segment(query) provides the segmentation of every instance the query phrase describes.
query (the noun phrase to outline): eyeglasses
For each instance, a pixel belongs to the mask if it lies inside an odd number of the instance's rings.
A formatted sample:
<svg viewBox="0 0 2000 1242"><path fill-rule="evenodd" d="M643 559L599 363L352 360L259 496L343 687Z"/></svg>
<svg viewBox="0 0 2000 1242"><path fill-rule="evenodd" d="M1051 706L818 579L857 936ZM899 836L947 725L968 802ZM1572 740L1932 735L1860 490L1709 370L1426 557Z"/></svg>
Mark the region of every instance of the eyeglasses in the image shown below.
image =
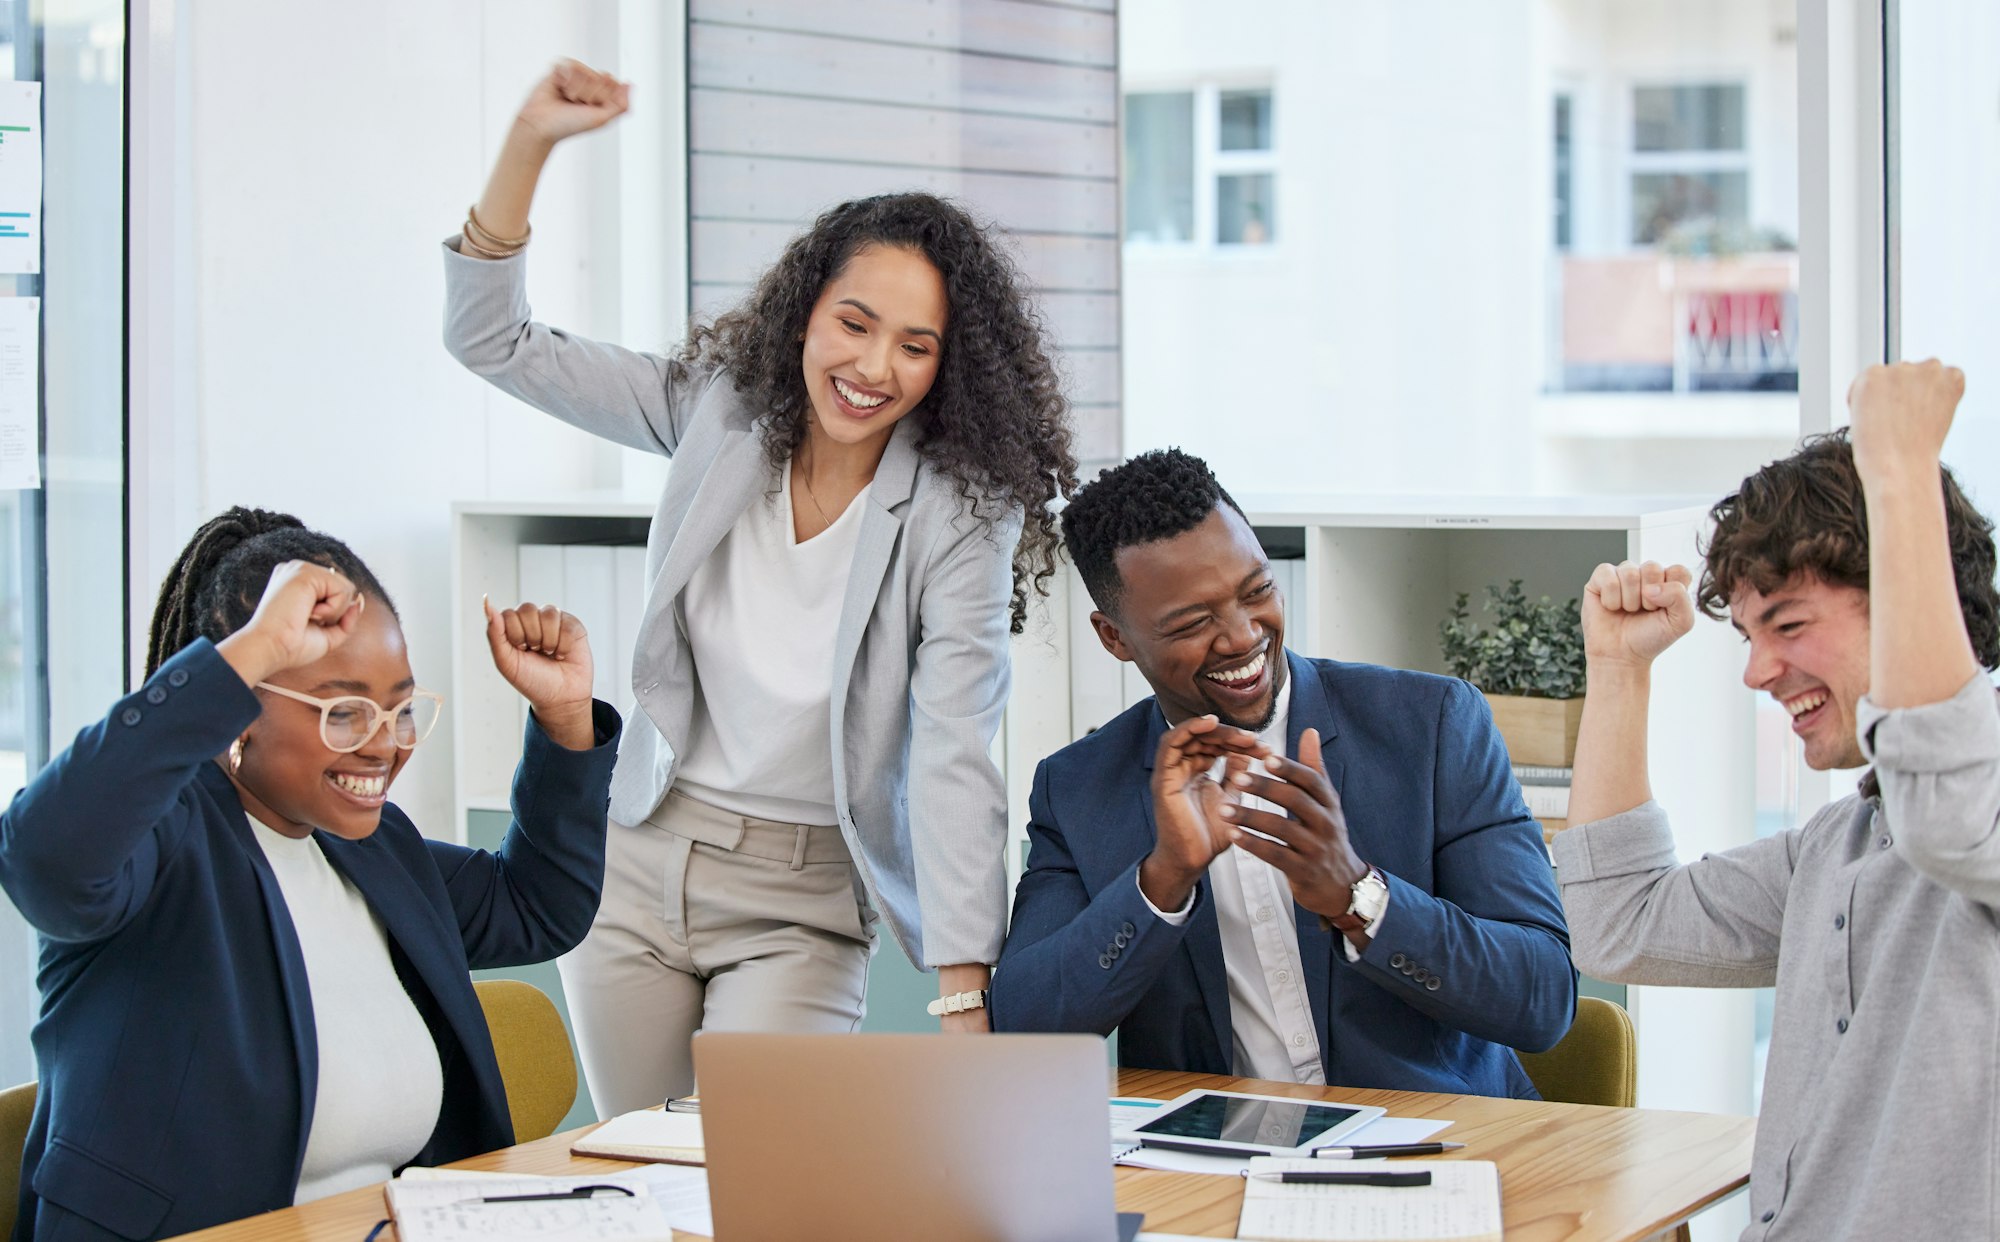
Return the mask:
<svg viewBox="0 0 2000 1242"><path fill-rule="evenodd" d="M337 753L351 753L366 744L386 720L391 724L391 737L398 748L409 751L426 738L441 717L442 696L419 689L395 708L384 709L369 698L349 695L325 700L261 681L256 687L320 709L320 733L325 746Z"/></svg>

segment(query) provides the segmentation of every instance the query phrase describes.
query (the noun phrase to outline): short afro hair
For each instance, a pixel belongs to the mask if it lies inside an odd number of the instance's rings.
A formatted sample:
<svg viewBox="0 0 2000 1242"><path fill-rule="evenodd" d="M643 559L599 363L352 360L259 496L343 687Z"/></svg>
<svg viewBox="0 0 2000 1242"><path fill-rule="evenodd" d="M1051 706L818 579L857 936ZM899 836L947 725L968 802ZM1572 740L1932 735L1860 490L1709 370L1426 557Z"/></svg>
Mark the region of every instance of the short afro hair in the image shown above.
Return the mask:
<svg viewBox="0 0 2000 1242"><path fill-rule="evenodd" d="M1107 470L1079 490L1061 516L1065 546L1098 609L1115 614L1124 588L1114 560L1121 549L1168 539L1195 528L1222 504L1242 515L1242 509L1221 486L1205 462L1176 448L1148 451Z"/></svg>

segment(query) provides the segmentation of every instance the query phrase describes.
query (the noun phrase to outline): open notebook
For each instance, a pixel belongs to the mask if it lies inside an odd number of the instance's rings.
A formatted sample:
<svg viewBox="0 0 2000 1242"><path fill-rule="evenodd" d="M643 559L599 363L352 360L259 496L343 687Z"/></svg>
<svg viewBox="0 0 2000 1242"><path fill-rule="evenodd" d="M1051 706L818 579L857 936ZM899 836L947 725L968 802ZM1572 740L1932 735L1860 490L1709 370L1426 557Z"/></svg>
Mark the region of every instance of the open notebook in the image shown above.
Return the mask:
<svg viewBox="0 0 2000 1242"><path fill-rule="evenodd" d="M429 1176L401 1177L386 1184L384 1194L401 1242L554 1242L559 1239L618 1239L622 1242L671 1242L673 1225L644 1178L608 1175L567 1178L453 1176L446 1170ZM590 1186L609 1187L586 1198L550 1198Z"/></svg>
<svg viewBox="0 0 2000 1242"><path fill-rule="evenodd" d="M1340 1172L1360 1172L1371 1168L1405 1172L1430 1171L1433 1184L1422 1187L1380 1187L1282 1183L1257 1179L1255 1174L1294 1171L1328 1172L1328 1161L1261 1158L1252 1159L1236 1237L1271 1242L1312 1242L1329 1239L1368 1239L1372 1242L1502 1242L1502 1215L1497 1165L1486 1161L1456 1160L1441 1161L1383 1160L1343 1161L1336 1166Z"/></svg>

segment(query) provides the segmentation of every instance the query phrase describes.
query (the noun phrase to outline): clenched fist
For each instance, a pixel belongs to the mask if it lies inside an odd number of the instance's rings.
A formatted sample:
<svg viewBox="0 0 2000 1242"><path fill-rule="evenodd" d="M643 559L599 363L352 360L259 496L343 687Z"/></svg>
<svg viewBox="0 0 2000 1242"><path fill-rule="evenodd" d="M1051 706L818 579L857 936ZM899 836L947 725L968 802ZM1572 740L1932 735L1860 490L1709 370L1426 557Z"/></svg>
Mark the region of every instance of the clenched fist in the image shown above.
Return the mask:
<svg viewBox="0 0 2000 1242"><path fill-rule="evenodd" d="M1618 565L1600 564L1593 573L1582 596L1581 611L1587 665L1608 664L1644 668L1693 627L1694 611L1689 589L1692 574L1680 564L1664 568L1654 561L1638 565L1628 561Z"/></svg>

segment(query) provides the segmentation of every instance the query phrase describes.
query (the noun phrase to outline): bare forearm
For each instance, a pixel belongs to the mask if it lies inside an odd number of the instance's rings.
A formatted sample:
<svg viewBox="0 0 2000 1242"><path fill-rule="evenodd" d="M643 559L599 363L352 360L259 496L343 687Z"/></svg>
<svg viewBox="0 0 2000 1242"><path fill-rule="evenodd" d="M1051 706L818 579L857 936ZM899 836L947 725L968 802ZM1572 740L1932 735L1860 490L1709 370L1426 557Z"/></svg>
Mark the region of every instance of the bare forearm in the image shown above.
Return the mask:
<svg viewBox="0 0 2000 1242"><path fill-rule="evenodd" d="M1587 669L1585 702L1581 718L1570 795L1568 821L1572 824L1590 823L1634 808L1652 799L1647 764L1647 721L1650 697L1650 666L1636 667L1624 664L1597 665L1594 661Z"/></svg>
<svg viewBox="0 0 2000 1242"><path fill-rule="evenodd" d="M1936 462L1864 481L1870 537L1870 698L1883 709L1907 708L1942 702L1956 694L1979 669L1964 623L1950 553L1943 496Z"/></svg>
<svg viewBox="0 0 2000 1242"><path fill-rule="evenodd" d="M510 129L476 209L480 224L489 232L501 238L519 238L526 234L534 195L542 170L554 144L517 121Z"/></svg>

